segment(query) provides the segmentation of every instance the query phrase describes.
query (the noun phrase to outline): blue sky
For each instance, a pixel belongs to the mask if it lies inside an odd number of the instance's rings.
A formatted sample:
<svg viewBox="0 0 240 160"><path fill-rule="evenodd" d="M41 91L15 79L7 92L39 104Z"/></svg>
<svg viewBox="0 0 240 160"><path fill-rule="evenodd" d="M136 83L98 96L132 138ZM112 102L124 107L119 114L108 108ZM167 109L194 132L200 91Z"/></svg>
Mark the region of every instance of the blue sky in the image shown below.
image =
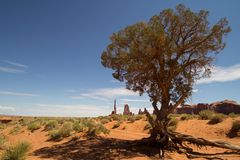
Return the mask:
<svg viewBox="0 0 240 160"><path fill-rule="evenodd" d="M210 13L209 19L212 24L217 22L217 20L226 16L233 31L227 36L227 46L217 57L213 71L213 75L211 78L199 81L194 90L195 91L189 103L210 102L227 99L231 99L240 102L240 20L240 10L239 12L240 1L227 0L195 1L191 0L185 1L137 0L121 0L116 1L108 0L91 0L83 1L73 0L69 1L65 0L53 0L49 1L45 0L38 1L22 0L9 0L7 1L0 1L0 114L45 116L89 116L106 115L110 113L112 109L114 99L117 98L118 111L122 112L123 104L128 103L133 111L137 112L139 108L147 107L152 108L146 96L139 97L137 94L124 89L124 84L115 81L111 76L111 70L105 69L101 64L100 57L102 52L109 42L109 36L114 32L139 21L146 21L152 16L167 8L174 8L177 4L181 3L195 11L202 9L207 9Z"/></svg>

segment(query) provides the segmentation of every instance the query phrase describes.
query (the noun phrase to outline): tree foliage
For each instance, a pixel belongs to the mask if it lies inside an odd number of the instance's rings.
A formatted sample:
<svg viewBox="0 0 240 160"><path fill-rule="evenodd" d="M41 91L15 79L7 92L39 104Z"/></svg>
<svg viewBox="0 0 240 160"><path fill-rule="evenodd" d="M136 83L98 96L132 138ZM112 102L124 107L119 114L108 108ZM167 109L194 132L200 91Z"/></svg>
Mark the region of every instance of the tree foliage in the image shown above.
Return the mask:
<svg viewBox="0 0 240 160"><path fill-rule="evenodd" d="M209 21L207 19L208 15L207 11L201 10L198 12L194 12L182 5L178 5L175 10L171 9L164 10L158 15L153 16L148 22L140 22L125 28L111 35L111 42L102 54L102 64L106 67L114 70L113 77L120 81L125 81L128 89L139 92L140 94L147 93L153 102L160 102L162 106L171 106L170 103L174 103L171 108L173 109L191 95L194 82L203 77L209 76L212 64L215 54L222 50L225 46L223 38L230 30L228 22L225 18L220 19L217 23L212 26L209 25Z"/></svg>
<svg viewBox="0 0 240 160"><path fill-rule="evenodd" d="M159 156L164 157L164 149L172 149L183 152L190 158L193 156L197 157L201 157L204 155L193 155L192 149L182 145L184 141L200 146L206 145L230 149L239 151L240 147L224 142L215 142L206 140L202 138L195 138L191 136L177 133L168 129L171 120L168 115L171 113L191 95L193 86L199 79L210 76L213 63L216 54L223 50L225 46L224 37L231 31L227 19L223 18L213 25L209 25L208 16L209 12L202 10L194 12L180 4L174 9L165 9L158 15L154 15L148 22L140 22L129 26L111 35L111 42L103 52L101 58L103 66L113 70L113 77L118 80L126 83L126 88L137 92L141 95L146 92L151 99L154 110L156 116L152 116L146 111L147 116L152 127L149 140L157 143L160 148ZM205 157L212 158L212 156L205 155ZM162 105L158 106L158 102Z"/></svg>

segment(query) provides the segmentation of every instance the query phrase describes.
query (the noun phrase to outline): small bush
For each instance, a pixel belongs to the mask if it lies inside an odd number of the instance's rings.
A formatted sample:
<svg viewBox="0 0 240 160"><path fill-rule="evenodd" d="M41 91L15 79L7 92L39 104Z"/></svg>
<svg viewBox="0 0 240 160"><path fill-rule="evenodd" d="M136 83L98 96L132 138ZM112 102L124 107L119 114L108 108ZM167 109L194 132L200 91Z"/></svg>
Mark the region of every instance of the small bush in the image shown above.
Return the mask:
<svg viewBox="0 0 240 160"><path fill-rule="evenodd" d="M236 114L232 112L233 113L229 113L228 116L232 118L238 117L237 116L237 114Z"/></svg>
<svg viewBox="0 0 240 160"><path fill-rule="evenodd" d="M25 160L26 154L29 150L30 148L30 144L26 142L22 142L20 143L19 143L16 145L8 148L3 154L1 158L1 160Z"/></svg>
<svg viewBox="0 0 240 160"><path fill-rule="evenodd" d="M78 122L74 122L73 126L73 130L77 132L83 132L84 130L84 125Z"/></svg>
<svg viewBox="0 0 240 160"><path fill-rule="evenodd" d="M100 134L101 133L105 134L109 134L110 131L104 127L101 123L97 123L96 125L95 123L95 126L91 128L88 129L87 134L89 136L95 136Z"/></svg>
<svg viewBox="0 0 240 160"><path fill-rule="evenodd" d="M150 123L147 123L144 128L144 130L148 130L152 129L152 127Z"/></svg>
<svg viewBox="0 0 240 160"><path fill-rule="evenodd" d="M168 117L171 118L176 118L180 116L180 114L169 114Z"/></svg>
<svg viewBox="0 0 240 160"><path fill-rule="evenodd" d="M59 132L59 130L52 130L47 134L49 135L49 139L52 140L58 140L62 138Z"/></svg>
<svg viewBox="0 0 240 160"><path fill-rule="evenodd" d="M0 130L2 130L6 128L6 124L4 124L0 122Z"/></svg>
<svg viewBox="0 0 240 160"><path fill-rule="evenodd" d="M175 131L177 127L178 121L176 118L171 118L171 119L168 124L168 129L171 131Z"/></svg>
<svg viewBox="0 0 240 160"><path fill-rule="evenodd" d="M135 118L134 116L130 116L128 119L128 120L130 123L134 123L136 119Z"/></svg>
<svg viewBox="0 0 240 160"><path fill-rule="evenodd" d="M231 131L235 133L240 132L240 120L237 120L233 122L232 126Z"/></svg>
<svg viewBox="0 0 240 160"><path fill-rule="evenodd" d="M224 118L224 115L222 114L215 114L215 115L211 117L210 121L207 123L212 124L216 124L222 122Z"/></svg>
<svg viewBox="0 0 240 160"><path fill-rule="evenodd" d="M111 116L112 120L116 121L120 121L122 119L120 115L111 115L110 118Z"/></svg>
<svg viewBox="0 0 240 160"><path fill-rule="evenodd" d="M15 135L19 133L21 129L21 126L20 125L16 125L9 133L10 134Z"/></svg>
<svg viewBox="0 0 240 160"><path fill-rule="evenodd" d="M45 130L50 131L48 130L52 130L58 127L58 121L56 120L49 120L45 126Z"/></svg>
<svg viewBox="0 0 240 160"><path fill-rule="evenodd" d="M29 131L34 132L36 130L40 129L41 128L40 123L36 122L30 122L32 123L28 124L28 130L31 130Z"/></svg>
<svg viewBox="0 0 240 160"><path fill-rule="evenodd" d="M30 122L31 124L31 120L28 118L23 118L19 120L20 125L25 126L29 125Z"/></svg>
<svg viewBox="0 0 240 160"><path fill-rule="evenodd" d="M101 123L104 124L109 123L111 121L109 119L103 118L102 120L101 118Z"/></svg>
<svg viewBox="0 0 240 160"><path fill-rule="evenodd" d="M3 149L5 146L6 139L5 136L0 135L0 149Z"/></svg>
<svg viewBox="0 0 240 160"><path fill-rule="evenodd" d="M145 116L143 115L136 115L135 118L135 120L139 120L143 118Z"/></svg>
<svg viewBox="0 0 240 160"><path fill-rule="evenodd" d="M73 130L72 123L70 122L65 122L59 130L59 135L60 133L61 137L67 137L71 135L71 131Z"/></svg>
<svg viewBox="0 0 240 160"><path fill-rule="evenodd" d="M203 120L210 120L213 116L215 113L213 111L209 110L203 110L199 112L199 118Z"/></svg>
<svg viewBox="0 0 240 160"><path fill-rule="evenodd" d="M116 122L112 128L113 129L118 128L119 127L121 123L120 122Z"/></svg>
<svg viewBox="0 0 240 160"><path fill-rule="evenodd" d="M193 118L193 116L189 114L183 114L180 119L181 120L188 120Z"/></svg>

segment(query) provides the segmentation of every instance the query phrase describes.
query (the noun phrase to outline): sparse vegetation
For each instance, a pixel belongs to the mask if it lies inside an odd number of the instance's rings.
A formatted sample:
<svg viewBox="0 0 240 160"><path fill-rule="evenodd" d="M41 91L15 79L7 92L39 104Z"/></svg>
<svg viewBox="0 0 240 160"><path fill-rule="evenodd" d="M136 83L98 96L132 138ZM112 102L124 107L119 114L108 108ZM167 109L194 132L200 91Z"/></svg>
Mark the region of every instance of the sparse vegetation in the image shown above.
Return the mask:
<svg viewBox="0 0 240 160"><path fill-rule="evenodd" d="M168 129L171 131L175 131L177 127L178 121L176 118L171 118L171 119L168 124Z"/></svg>
<svg viewBox="0 0 240 160"><path fill-rule="evenodd" d="M102 118L104 119L101 119L101 123L104 124L111 122L110 121L110 120L106 118Z"/></svg>
<svg viewBox="0 0 240 160"><path fill-rule="evenodd" d="M50 132L49 130L48 136L49 134L49 139L52 140L58 140L62 138L59 132L59 130L51 130Z"/></svg>
<svg viewBox="0 0 240 160"><path fill-rule="evenodd" d="M4 124L0 122L0 130L2 130L6 128L6 124Z"/></svg>
<svg viewBox="0 0 240 160"><path fill-rule="evenodd" d="M94 126L94 127L88 129L87 134L89 136L95 136L100 134L101 133L105 134L109 134L110 131L105 128L101 123L96 123Z"/></svg>
<svg viewBox="0 0 240 160"><path fill-rule="evenodd" d="M152 127L150 123L147 123L144 128L144 130L150 130Z"/></svg>
<svg viewBox="0 0 240 160"><path fill-rule="evenodd" d="M215 113L213 111L209 110L203 110L199 112L199 118L203 120L209 120L213 117Z"/></svg>
<svg viewBox="0 0 240 160"><path fill-rule="evenodd" d="M71 122L65 122L59 130L59 135L60 133L61 137L67 137L71 135L71 131L73 130L73 127Z"/></svg>
<svg viewBox="0 0 240 160"><path fill-rule="evenodd" d="M48 134L50 138L50 140L59 140L66 137L70 136L73 129L73 126L71 122L65 122L60 129L51 130Z"/></svg>
<svg viewBox="0 0 240 160"><path fill-rule="evenodd" d="M228 116L232 118L234 118L238 116L238 115L232 112L233 113L229 113Z"/></svg>
<svg viewBox="0 0 240 160"><path fill-rule="evenodd" d="M46 123L45 128L45 130L49 131L50 130L56 129L58 126L58 121L56 120L50 120Z"/></svg>
<svg viewBox="0 0 240 160"><path fill-rule="evenodd" d="M34 132L36 130L40 129L41 127L40 123L38 122L32 122L28 124L28 130L31 130L29 131Z"/></svg>
<svg viewBox="0 0 240 160"><path fill-rule="evenodd" d="M135 120L139 120L144 118L144 115L135 115L134 118L135 116Z"/></svg>
<svg viewBox="0 0 240 160"><path fill-rule="evenodd" d="M230 132L233 136L240 136L240 120L237 120L233 122L232 125Z"/></svg>
<svg viewBox="0 0 240 160"><path fill-rule="evenodd" d="M26 154L29 150L30 148L30 144L26 142L21 142L19 143L14 146L8 148L3 154L1 158L1 160L25 160L26 156Z"/></svg>
<svg viewBox="0 0 240 160"><path fill-rule="evenodd" d="M73 123L73 130L77 132L83 132L84 130L84 125L78 121L77 121Z"/></svg>
<svg viewBox="0 0 240 160"><path fill-rule="evenodd" d="M216 124L222 122L225 117L223 114L217 113L219 114L215 114L211 117L209 122L207 123L212 124Z"/></svg>
<svg viewBox="0 0 240 160"><path fill-rule="evenodd" d="M5 146L6 139L5 136L1 135L0 136L0 149L3 149Z"/></svg>
<svg viewBox="0 0 240 160"><path fill-rule="evenodd" d="M194 116L190 114L182 114L180 120L188 120L194 118Z"/></svg>
<svg viewBox="0 0 240 160"><path fill-rule="evenodd" d="M136 118L133 116L129 116L128 119L129 122L131 123L135 122Z"/></svg>
<svg viewBox="0 0 240 160"><path fill-rule="evenodd" d="M112 128L113 129L117 128L122 124L119 122L120 121L116 122Z"/></svg>
<svg viewBox="0 0 240 160"><path fill-rule="evenodd" d="M19 133L21 129L21 126L19 125L15 125L17 126L13 126L15 127L11 130L10 130L9 134L15 135Z"/></svg>

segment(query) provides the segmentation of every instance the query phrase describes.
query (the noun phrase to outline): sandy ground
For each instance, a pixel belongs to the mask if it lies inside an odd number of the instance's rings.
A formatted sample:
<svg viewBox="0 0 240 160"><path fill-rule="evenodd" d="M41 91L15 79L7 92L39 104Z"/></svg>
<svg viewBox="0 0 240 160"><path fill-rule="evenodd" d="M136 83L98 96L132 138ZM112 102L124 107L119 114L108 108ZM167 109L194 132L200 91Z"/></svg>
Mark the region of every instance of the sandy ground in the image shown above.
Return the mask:
<svg viewBox="0 0 240 160"><path fill-rule="evenodd" d="M144 160L157 159L156 154L157 152L155 148L150 148L146 146L137 147L131 145L134 140L138 140L149 136L148 131L144 131L144 127L147 122L143 120L138 120L133 123L123 122L120 127L113 129L112 128L115 122L106 123L105 127L111 130L110 135L102 135L98 137L89 139L79 134L75 134L74 136L66 138L61 141L57 142L48 141L48 135L42 128L31 133L24 126L17 135L8 134L15 127L13 126L8 127L0 131L0 134L5 135L7 138L8 143L14 144L20 141L27 141L31 143L31 150L28 155L27 160L76 160L87 159L91 160L104 159L119 159ZM233 118L227 118L221 123L214 125L207 124L208 120L199 120L195 119L183 121L179 121L177 132L178 132L204 138L211 140L221 140L233 143L234 144L240 145L240 137L230 138L227 135L232 124ZM227 150L209 147L198 149L193 145L194 150L204 153L221 153ZM168 152L166 159L181 160L187 160L186 156L182 154ZM232 155L230 156L222 158L226 160L240 160L240 155ZM236 119L240 120L238 116ZM201 160L200 158L196 160Z"/></svg>

